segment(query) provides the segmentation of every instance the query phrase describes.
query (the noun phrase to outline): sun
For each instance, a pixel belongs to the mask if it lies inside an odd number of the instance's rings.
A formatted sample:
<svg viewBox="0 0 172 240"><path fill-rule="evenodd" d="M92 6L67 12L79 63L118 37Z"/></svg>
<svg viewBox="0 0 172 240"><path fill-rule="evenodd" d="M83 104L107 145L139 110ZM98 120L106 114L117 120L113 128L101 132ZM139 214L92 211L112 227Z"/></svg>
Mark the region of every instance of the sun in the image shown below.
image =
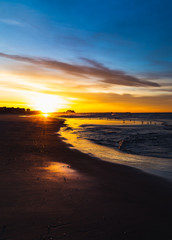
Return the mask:
<svg viewBox="0 0 172 240"><path fill-rule="evenodd" d="M63 107L65 103L65 99L64 101L61 97L54 95L45 94L41 94L37 96L34 99L34 105L35 109L41 111L41 112L46 114L49 113L54 112Z"/></svg>

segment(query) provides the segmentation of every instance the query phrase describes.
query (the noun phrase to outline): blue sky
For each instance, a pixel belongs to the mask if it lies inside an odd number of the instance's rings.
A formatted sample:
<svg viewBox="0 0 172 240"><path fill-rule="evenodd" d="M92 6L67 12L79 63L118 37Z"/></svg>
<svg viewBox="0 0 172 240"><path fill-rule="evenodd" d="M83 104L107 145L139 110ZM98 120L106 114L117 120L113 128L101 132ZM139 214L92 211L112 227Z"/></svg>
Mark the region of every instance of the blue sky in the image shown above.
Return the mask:
<svg viewBox="0 0 172 240"><path fill-rule="evenodd" d="M134 85L132 81L124 86L123 81L121 86L121 77L118 84L116 80L106 80L106 84L112 84L106 87L106 93L123 94L128 94L135 96L137 91L140 97L156 95L164 95L171 98L172 82L172 73L171 69L172 63L172 19L171 15L172 3L170 0L154 0L150 1L130 0L113 1L109 0L89 0L85 1L71 0L53 0L49 1L45 0L21 0L16 1L14 0L0 1L0 51L2 54L0 58L1 70L12 73L26 70L27 65L32 65L32 72L35 68L35 75L40 69L37 63L22 61L11 56L38 58L56 61L73 65L93 66L91 60L111 70L118 71L122 71L123 77L130 76L153 83L152 88L140 86ZM96 82L98 90L102 83L102 76L93 74L92 77L93 81L92 85ZM43 70L53 73L59 71L56 67L48 70L47 67ZM95 86L93 91L92 86L86 90L95 93ZM65 74L70 72L65 68ZM75 92L71 90L72 98ZM153 88L156 83L159 87ZM65 91L69 93L69 89ZM85 84L87 80L85 77Z"/></svg>

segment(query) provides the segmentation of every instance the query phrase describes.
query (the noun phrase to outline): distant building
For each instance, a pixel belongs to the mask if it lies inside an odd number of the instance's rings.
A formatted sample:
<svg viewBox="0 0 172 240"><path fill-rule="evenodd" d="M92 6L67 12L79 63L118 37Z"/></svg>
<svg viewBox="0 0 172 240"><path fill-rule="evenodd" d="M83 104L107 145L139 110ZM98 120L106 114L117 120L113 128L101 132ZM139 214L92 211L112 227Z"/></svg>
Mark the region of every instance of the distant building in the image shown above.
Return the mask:
<svg viewBox="0 0 172 240"><path fill-rule="evenodd" d="M75 111L74 110L70 110L70 109L65 112L67 113L75 113Z"/></svg>
<svg viewBox="0 0 172 240"><path fill-rule="evenodd" d="M0 107L0 113L3 114L21 114L25 113L25 108L21 108L17 107L18 108L11 107L7 108L9 107Z"/></svg>
<svg viewBox="0 0 172 240"><path fill-rule="evenodd" d="M16 107L18 108L10 107L0 107L0 114L37 114L41 113L38 111L32 111L28 108L29 109L22 108Z"/></svg>

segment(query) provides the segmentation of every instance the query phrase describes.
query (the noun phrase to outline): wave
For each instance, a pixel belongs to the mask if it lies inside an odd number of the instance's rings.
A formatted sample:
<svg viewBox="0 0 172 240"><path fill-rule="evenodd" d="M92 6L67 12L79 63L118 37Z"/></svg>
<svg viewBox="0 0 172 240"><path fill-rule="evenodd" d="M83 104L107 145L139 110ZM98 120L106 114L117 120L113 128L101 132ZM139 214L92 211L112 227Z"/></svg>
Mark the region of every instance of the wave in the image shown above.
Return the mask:
<svg viewBox="0 0 172 240"><path fill-rule="evenodd" d="M106 161L115 162L132 166L143 169L151 170L151 172L160 171L162 175L172 175L172 131L171 118L162 119L159 115L158 120L154 119L149 120L141 118L133 119L105 119L104 117L100 118L66 118L66 126L61 133L66 138L68 143L72 144L76 148L87 153L98 157Z"/></svg>

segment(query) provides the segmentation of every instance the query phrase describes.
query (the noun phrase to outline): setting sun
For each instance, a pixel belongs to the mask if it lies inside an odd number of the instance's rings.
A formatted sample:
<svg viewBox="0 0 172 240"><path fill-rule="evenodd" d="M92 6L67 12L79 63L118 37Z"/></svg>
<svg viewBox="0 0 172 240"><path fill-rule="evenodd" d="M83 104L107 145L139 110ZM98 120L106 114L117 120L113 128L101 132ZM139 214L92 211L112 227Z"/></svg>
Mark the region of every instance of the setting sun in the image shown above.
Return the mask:
<svg viewBox="0 0 172 240"><path fill-rule="evenodd" d="M46 94L42 94L38 96L34 99L34 105L35 109L39 110L44 113L48 113L57 111L58 110L63 107L66 102L65 100L58 96L50 95Z"/></svg>

